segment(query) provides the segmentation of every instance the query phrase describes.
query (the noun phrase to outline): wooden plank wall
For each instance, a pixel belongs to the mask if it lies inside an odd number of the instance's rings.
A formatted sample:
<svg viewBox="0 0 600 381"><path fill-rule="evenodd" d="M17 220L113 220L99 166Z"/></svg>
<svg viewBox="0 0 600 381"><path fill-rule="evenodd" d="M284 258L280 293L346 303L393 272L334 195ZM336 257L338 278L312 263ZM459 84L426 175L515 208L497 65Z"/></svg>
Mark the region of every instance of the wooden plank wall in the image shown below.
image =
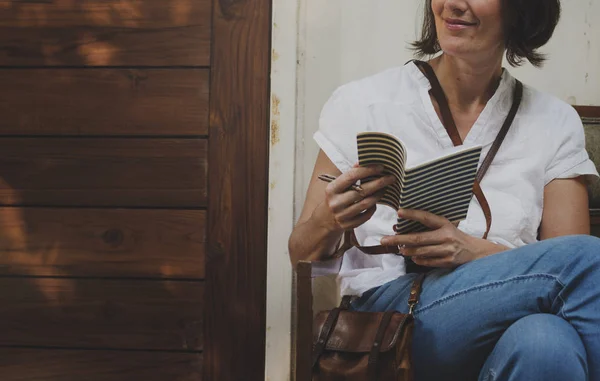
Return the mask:
<svg viewBox="0 0 600 381"><path fill-rule="evenodd" d="M267 262L268 177L270 130L270 111L271 13L271 0L215 0L213 11L213 49L211 79L209 170L209 193L205 307L210 313L205 314L204 380L225 381L262 381L265 376L266 290Z"/></svg>
<svg viewBox="0 0 600 381"><path fill-rule="evenodd" d="M206 241L210 63L212 0L68 0L24 1L0 1L0 238L0 379L4 381L28 380L94 381L147 380L202 380L204 340L205 246Z"/></svg>

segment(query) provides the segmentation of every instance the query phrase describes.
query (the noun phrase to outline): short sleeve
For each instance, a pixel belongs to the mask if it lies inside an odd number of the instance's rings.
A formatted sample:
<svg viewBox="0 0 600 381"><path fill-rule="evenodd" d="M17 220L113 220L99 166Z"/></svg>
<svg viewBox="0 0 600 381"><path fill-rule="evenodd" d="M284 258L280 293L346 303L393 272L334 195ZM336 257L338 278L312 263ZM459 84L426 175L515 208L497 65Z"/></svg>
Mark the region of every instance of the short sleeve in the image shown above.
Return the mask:
<svg viewBox="0 0 600 381"><path fill-rule="evenodd" d="M560 118L554 134L559 136L556 140L558 146L546 169L545 178L545 185L556 179L564 179L575 178L580 176L593 177L598 177L598 173L594 163L590 159L585 147L585 133L581 119L577 113L572 107L568 107L563 118Z"/></svg>
<svg viewBox="0 0 600 381"><path fill-rule="evenodd" d="M337 89L328 100L322 109L319 121L319 127L313 138L322 150L341 172L345 172L350 169L358 160L356 140L357 133L367 130L367 123L366 110L361 106L357 97L353 96L352 92L351 85L346 85Z"/></svg>

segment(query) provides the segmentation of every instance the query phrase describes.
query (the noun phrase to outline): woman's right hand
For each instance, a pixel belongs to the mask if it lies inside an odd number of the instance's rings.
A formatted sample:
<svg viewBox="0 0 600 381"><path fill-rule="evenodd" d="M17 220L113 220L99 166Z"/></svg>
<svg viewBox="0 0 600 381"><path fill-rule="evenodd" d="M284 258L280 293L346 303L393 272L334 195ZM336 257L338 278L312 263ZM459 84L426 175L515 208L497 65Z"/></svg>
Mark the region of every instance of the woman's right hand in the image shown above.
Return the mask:
<svg viewBox="0 0 600 381"><path fill-rule="evenodd" d="M364 167L355 166L344 174L340 172L337 166L320 149L313 171L300 217L289 239L288 248L291 261L294 266L301 260L314 261L328 260L336 251L345 230L354 229L369 220L375 211L377 203L383 195L382 188L394 182L393 177L383 178L382 168ZM379 179L360 185L363 189L360 193L350 188L359 181L371 177ZM331 183L326 183L319 179L320 174L328 174L339 177Z"/></svg>
<svg viewBox="0 0 600 381"><path fill-rule="evenodd" d="M395 182L394 176L383 176L367 183L361 184L362 191L353 190L351 186L362 180L374 176L382 175L383 166L360 167L357 163L352 169L341 175L327 186L325 190L325 200L315 211L315 217L332 232L339 232L356 228L368 221L376 210L376 203L381 199L385 187Z"/></svg>

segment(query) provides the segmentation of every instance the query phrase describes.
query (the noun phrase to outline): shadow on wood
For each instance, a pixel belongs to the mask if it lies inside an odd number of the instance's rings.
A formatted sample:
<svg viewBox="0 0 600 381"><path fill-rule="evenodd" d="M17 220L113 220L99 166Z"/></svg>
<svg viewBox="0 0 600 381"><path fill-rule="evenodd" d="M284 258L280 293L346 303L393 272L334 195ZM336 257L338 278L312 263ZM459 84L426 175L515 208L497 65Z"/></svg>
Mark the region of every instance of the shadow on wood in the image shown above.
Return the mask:
<svg viewBox="0 0 600 381"><path fill-rule="evenodd" d="M208 66L210 62L210 20L211 0L62 0L32 2L9 0L0 2L0 65L17 66L157 66Z"/></svg>

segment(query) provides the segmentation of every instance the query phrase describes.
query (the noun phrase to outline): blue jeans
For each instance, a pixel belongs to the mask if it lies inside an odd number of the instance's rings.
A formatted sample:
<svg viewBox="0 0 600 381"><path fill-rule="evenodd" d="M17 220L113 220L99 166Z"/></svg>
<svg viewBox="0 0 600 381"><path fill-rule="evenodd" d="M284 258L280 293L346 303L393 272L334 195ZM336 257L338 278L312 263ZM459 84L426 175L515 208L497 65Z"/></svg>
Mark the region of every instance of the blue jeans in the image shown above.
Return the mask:
<svg viewBox="0 0 600 381"><path fill-rule="evenodd" d="M544 241L477 260L452 270L436 269L426 276L420 301L415 310L415 328L413 342L413 353L416 381L518 380L571 381L585 380L600 381L600 239L588 236L569 236ZM408 311L407 298L416 274L409 274L366 293L353 303L353 309L363 311Z"/></svg>

